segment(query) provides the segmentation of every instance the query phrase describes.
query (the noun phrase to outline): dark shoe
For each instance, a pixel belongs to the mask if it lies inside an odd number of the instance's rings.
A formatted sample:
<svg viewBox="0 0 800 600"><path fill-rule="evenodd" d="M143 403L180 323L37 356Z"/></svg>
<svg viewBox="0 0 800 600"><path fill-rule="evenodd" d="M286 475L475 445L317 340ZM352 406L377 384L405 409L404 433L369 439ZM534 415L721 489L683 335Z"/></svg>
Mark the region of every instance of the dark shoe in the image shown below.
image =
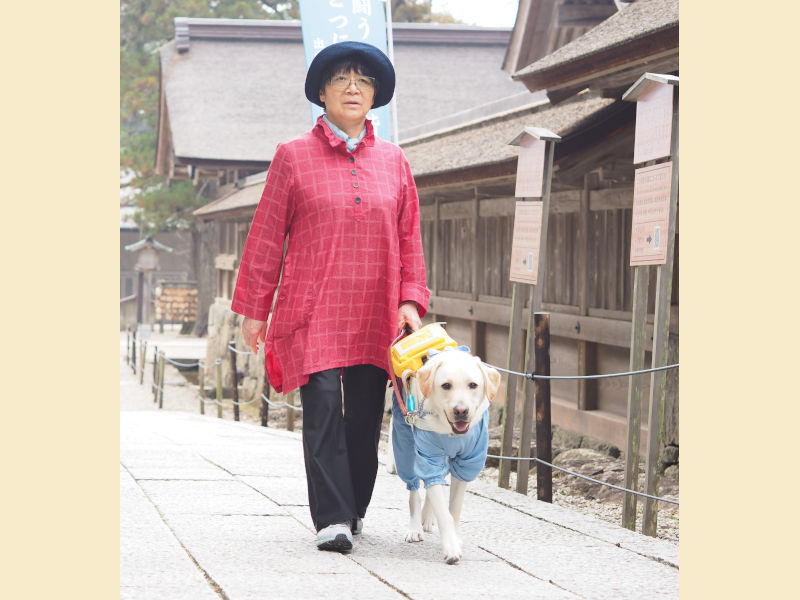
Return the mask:
<svg viewBox="0 0 800 600"><path fill-rule="evenodd" d="M317 533L317 546L319 550L334 551L346 553L351 551L353 546L353 540L349 525L346 523L339 523L324 528Z"/></svg>

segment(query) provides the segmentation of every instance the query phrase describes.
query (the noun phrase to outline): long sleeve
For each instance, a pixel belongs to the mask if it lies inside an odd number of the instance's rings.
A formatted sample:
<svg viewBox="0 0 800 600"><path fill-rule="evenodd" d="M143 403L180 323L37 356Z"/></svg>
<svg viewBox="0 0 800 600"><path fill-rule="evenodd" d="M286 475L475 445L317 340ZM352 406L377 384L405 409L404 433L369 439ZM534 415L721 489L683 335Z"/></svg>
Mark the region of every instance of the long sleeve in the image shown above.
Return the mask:
<svg viewBox="0 0 800 600"><path fill-rule="evenodd" d="M279 282L283 255L284 242L289 231L293 212L293 190L294 184L291 161L287 148L282 143L277 148L269 168L263 193L253 218L243 252L231 308L235 312L251 318L263 321L267 320L275 291Z"/></svg>
<svg viewBox="0 0 800 600"><path fill-rule="evenodd" d="M430 292L426 284L426 273L420 228L419 201L415 183L408 163L403 155L402 175L403 181L401 204L398 219L398 228L401 269L400 302L413 301L417 304L420 317L424 316L427 311Z"/></svg>

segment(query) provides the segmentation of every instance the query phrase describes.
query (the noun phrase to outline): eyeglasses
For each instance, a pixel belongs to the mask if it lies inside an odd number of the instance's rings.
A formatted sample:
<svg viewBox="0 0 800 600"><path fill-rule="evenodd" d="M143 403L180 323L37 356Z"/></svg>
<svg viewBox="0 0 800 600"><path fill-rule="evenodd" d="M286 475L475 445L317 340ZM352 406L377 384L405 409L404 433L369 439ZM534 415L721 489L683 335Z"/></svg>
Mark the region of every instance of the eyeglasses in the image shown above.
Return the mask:
<svg viewBox="0 0 800 600"><path fill-rule="evenodd" d="M329 81L329 85L334 88L340 90L345 90L350 87L351 82L355 82L357 88L361 91L370 91L374 90L376 78L364 75L358 75L352 78L344 75L335 75Z"/></svg>

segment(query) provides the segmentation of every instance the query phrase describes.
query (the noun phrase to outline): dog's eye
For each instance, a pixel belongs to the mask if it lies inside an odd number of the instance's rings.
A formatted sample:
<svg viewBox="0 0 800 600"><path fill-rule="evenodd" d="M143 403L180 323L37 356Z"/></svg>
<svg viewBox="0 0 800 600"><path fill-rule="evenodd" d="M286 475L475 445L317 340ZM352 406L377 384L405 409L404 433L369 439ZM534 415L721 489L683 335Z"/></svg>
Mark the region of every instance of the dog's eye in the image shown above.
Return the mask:
<svg viewBox="0 0 800 600"><path fill-rule="evenodd" d="M469 388L472 389L476 389L478 386L478 384L474 382L470 382L468 385Z"/></svg>
<svg viewBox="0 0 800 600"><path fill-rule="evenodd" d="M446 382L441 385L442 389L446 390L450 390L452 386L450 383Z"/></svg>

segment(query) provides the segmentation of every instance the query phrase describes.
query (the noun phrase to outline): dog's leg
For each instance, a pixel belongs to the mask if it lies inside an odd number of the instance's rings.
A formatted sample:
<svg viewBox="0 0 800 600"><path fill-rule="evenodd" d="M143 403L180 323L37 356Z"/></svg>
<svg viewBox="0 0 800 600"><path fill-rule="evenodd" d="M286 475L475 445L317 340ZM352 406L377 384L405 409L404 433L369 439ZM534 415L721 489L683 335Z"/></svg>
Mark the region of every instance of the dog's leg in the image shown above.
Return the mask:
<svg viewBox="0 0 800 600"><path fill-rule="evenodd" d="M414 542L423 541L424 538L423 533L421 519L421 505L420 492L418 489L409 492L409 506L410 516L409 527L405 537L405 541L410 542Z"/></svg>
<svg viewBox="0 0 800 600"><path fill-rule="evenodd" d="M432 508L432 504L430 497L426 492L424 504L422 510L422 525L423 531L429 532L433 531L433 527L435 522L435 516Z"/></svg>
<svg viewBox="0 0 800 600"><path fill-rule="evenodd" d="M461 545L457 537L452 517L448 509L444 489L444 485L439 484L430 486L426 488L426 501L430 500L432 509L437 521L440 532L442 549L445 555L445 559L448 564L454 564L460 559L462 554Z"/></svg>
<svg viewBox="0 0 800 600"><path fill-rule="evenodd" d="M451 477L449 504L449 511L453 519L456 534L460 536L459 528L460 518L467 482L461 481L455 477Z"/></svg>

